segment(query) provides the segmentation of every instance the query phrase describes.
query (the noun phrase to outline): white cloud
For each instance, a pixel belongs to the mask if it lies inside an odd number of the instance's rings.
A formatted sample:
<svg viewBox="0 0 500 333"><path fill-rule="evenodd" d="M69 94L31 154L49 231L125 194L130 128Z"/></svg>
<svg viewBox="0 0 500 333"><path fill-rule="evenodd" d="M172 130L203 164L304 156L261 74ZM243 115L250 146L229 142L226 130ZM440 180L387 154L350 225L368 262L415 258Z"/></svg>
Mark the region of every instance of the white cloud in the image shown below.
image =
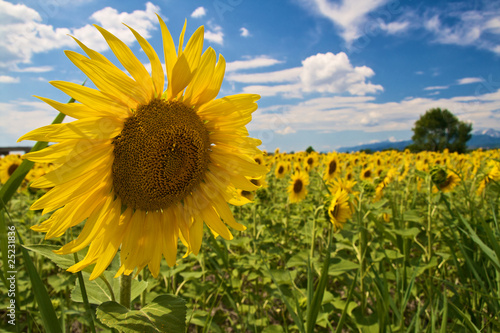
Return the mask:
<svg viewBox="0 0 500 333"><path fill-rule="evenodd" d="M468 77L464 78L457 80L457 84L460 85L470 84L475 83L479 83L484 81L484 79L483 78L475 77Z"/></svg>
<svg viewBox="0 0 500 333"><path fill-rule="evenodd" d="M438 12L434 11L432 15L424 19L423 27L434 35L434 42L442 44L451 44L463 46L473 46L481 49L485 49L500 55L500 48L498 44L498 39L500 36L500 7L487 3L483 6L477 6L475 10L463 11L455 11L451 5L449 9Z"/></svg>
<svg viewBox="0 0 500 333"><path fill-rule="evenodd" d="M247 28L243 27L241 28L240 29L240 36L244 37L248 37L251 36L249 30Z"/></svg>
<svg viewBox="0 0 500 333"><path fill-rule="evenodd" d="M340 28L341 32L340 33L341 37L349 44L355 40L362 36L364 27L368 20L368 14L387 3L390 0L356 0L358 1L341 0L337 2L326 0L302 0L306 8L312 8L319 14L327 18Z"/></svg>
<svg viewBox="0 0 500 333"><path fill-rule="evenodd" d="M398 21L387 23L380 21L380 28L387 33L391 35L398 34L407 31L410 27L411 26L409 21Z"/></svg>
<svg viewBox="0 0 500 333"><path fill-rule="evenodd" d="M48 72L53 70L54 69L53 66L46 66L28 67L20 68L14 65L12 69L11 67L11 71L16 72L38 73Z"/></svg>
<svg viewBox="0 0 500 333"><path fill-rule="evenodd" d="M0 114L0 146L15 146L19 137L28 132L39 127L50 124L58 113L59 112L43 102L31 101L12 101L7 103L0 103L0 108L2 111ZM31 141L21 142L21 145L30 145L34 143Z"/></svg>
<svg viewBox="0 0 500 333"><path fill-rule="evenodd" d="M229 72L240 70L249 69L253 69L263 67L267 67L282 63L284 62L265 55L261 55L254 57L248 57L244 60L239 60L226 63L226 71Z"/></svg>
<svg viewBox="0 0 500 333"><path fill-rule="evenodd" d="M222 31L222 27L221 26L209 24L210 28L210 30L206 30L204 36L205 39L211 42L216 43L221 45L223 44L223 40L224 34Z"/></svg>
<svg viewBox="0 0 500 333"><path fill-rule="evenodd" d="M227 75L226 79L230 81L244 83L267 83L288 82L298 80L302 71L300 67L295 67L297 68L293 68L277 71L264 73L244 74L232 73Z"/></svg>
<svg viewBox="0 0 500 333"><path fill-rule="evenodd" d="M370 132L411 130L415 122L427 110L437 107L448 109L462 121L472 122L474 128L500 128L500 117L496 111L500 109L500 90L476 96L459 96L451 98L418 98L404 99L398 102L376 103L373 96L354 96L350 97L340 96L316 98L308 100L295 104L275 105L271 107L260 108L253 114L253 120L249 125L249 130L271 130L275 132L283 132L288 126L297 132L306 130L323 131L344 131L349 130Z"/></svg>
<svg viewBox="0 0 500 333"><path fill-rule="evenodd" d="M14 68L21 63L29 64L33 55L64 47L77 47L76 43L67 34L73 35L92 48L101 51L106 50L108 46L98 31L89 24L76 29L58 28L42 23L42 17L37 11L23 4L16 5L0 0L0 35L4 37L0 39L0 67ZM137 10L130 13L123 12L119 13L115 8L107 7L92 14L90 20L108 30L129 45L135 41L133 34L120 23L125 23L131 26L146 38L150 37L150 31L155 29L156 16L154 12L159 12L160 8L148 2L145 10Z"/></svg>
<svg viewBox="0 0 500 333"><path fill-rule="evenodd" d="M0 83L16 83L20 82L20 81L19 77L13 77L4 75L0 75Z"/></svg>
<svg viewBox="0 0 500 333"><path fill-rule="evenodd" d="M427 91L432 90L445 90L449 88L448 84L443 86L432 86L426 87L423 89Z"/></svg>
<svg viewBox="0 0 500 333"><path fill-rule="evenodd" d="M354 95L363 95L383 91L383 86L373 84L366 80L374 75L373 69L365 66L353 67L344 51L336 54L330 52L326 53L319 53L309 57L302 61L302 66L274 72L247 74L233 74L226 76L229 81L244 83L266 83L289 82L288 84L274 86L258 85L248 86L243 89L246 93L253 90L259 91L264 96L271 96L279 94L289 97L301 97L303 93L311 93L315 92L337 94L348 93Z"/></svg>
<svg viewBox="0 0 500 333"><path fill-rule="evenodd" d="M150 31L155 30L157 19L156 14L161 8L147 1L145 10L136 10L130 13L124 12L119 13L116 9L109 7L100 10L94 13L90 16L90 20L95 22L100 26L112 33L126 44L130 45L136 40L134 36L127 27L122 24L122 22L132 27L145 38L151 38ZM73 30L72 34L89 47L99 51L103 51L108 49L107 43L97 29L91 25L86 26ZM70 41L74 44L72 40Z"/></svg>
<svg viewBox="0 0 500 333"><path fill-rule="evenodd" d="M203 8L202 6L197 8L192 12L191 17L194 18L200 18L206 15L206 11L204 7Z"/></svg>
<svg viewBox="0 0 500 333"><path fill-rule="evenodd" d="M279 134L285 135L288 134L296 133L296 129L295 131L292 127L288 126L286 127L285 128L281 130L282 129L277 129L275 132Z"/></svg>
<svg viewBox="0 0 500 333"><path fill-rule="evenodd" d="M357 67L352 66L346 54L342 52L335 54L329 52L325 54L319 53L306 59L302 63L301 81L305 92L316 92L341 93L348 92L353 95L364 95L368 93L375 93L384 89L379 85L374 85L369 82L367 84L366 79L374 75L373 69L365 66Z"/></svg>

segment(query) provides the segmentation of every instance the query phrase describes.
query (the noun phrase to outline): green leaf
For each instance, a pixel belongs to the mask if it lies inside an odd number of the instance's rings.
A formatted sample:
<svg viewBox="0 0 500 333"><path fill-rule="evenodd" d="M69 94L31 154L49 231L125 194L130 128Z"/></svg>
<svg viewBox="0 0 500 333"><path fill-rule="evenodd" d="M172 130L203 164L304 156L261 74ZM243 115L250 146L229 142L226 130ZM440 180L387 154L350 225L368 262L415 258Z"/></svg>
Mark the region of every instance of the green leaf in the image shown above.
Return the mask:
<svg viewBox="0 0 500 333"><path fill-rule="evenodd" d="M414 228L399 230L391 230L392 233L399 235L405 238L413 239L414 238L419 234L421 230L419 228L413 227Z"/></svg>
<svg viewBox="0 0 500 333"><path fill-rule="evenodd" d="M50 298L44 284L39 276L27 250L21 246L20 248L24 259L26 270L28 273L31 283L33 292L44 324L44 328L46 332L53 333L51 332L57 333L62 332L61 328ZM16 230L19 241L22 245L22 240L21 236Z"/></svg>
<svg viewBox="0 0 500 333"><path fill-rule="evenodd" d="M172 332L176 333L185 331L186 312L186 306L185 301L181 298L170 295L162 295L157 297L149 304L140 310L129 310L117 303L112 301L106 302L100 305L97 309L97 318L104 324L125 333L140 332Z"/></svg>
<svg viewBox="0 0 500 333"><path fill-rule="evenodd" d="M276 325L271 325L267 327L261 332L264 333L281 333L285 332L282 326Z"/></svg>
<svg viewBox="0 0 500 333"><path fill-rule="evenodd" d="M448 302L448 303L452 308L455 311L461 316L463 320L463 324L469 329L469 332L474 332L478 333L481 332L474 324L471 320L469 315L466 314L462 311L455 305L451 302Z"/></svg>
<svg viewBox="0 0 500 333"><path fill-rule="evenodd" d="M332 233L330 233L329 245L325 252L327 253L324 260L320 278L318 283L314 292L314 296L310 305L307 310L306 328L306 332L313 332L321 307L324 293L327 285L329 268L330 262L332 239Z"/></svg>
<svg viewBox="0 0 500 333"><path fill-rule="evenodd" d="M71 266L75 264L75 260L73 254L58 255L52 251L57 250L61 247L60 246L42 244L38 245L23 245L24 248L39 254L49 259L62 269L66 270Z"/></svg>
<svg viewBox="0 0 500 333"><path fill-rule="evenodd" d="M483 252L490 260L494 265L499 272L500 270L500 262L498 257L494 250L493 250L485 244L477 234L466 220L461 214L458 214L462 222L466 227L472 240L478 245ZM494 238L493 239L495 242Z"/></svg>
<svg viewBox="0 0 500 333"><path fill-rule="evenodd" d="M338 276L344 274L345 272L359 268L359 264L354 262L342 259L340 259L340 262L334 264L330 264L329 271L328 269L328 274L331 276ZM333 260L337 260L339 259L335 259Z"/></svg>
<svg viewBox="0 0 500 333"><path fill-rule="evenodd" d="M120 288L119 278L114 278L115 273L110 271L106 271L98 278L89 282L90 274L87 272L82 272L84 278L86 290L89 302L93 304L101 304L105 302L117 300L119 296ZM132 282L131 293L131 300L133 300L137 297L147 288L148 284L146 281L139 281L133 278ZM72 300L76 302L83 302L79 281L77 280L71 295Z"/></svg>
<svg viewBox="0 0 500 333"><path fill-rule="evenodd" d="M7 227L5 223L5 219L4 210L0 208L0 249L2 257L2 272L0 272L0 277L6 287L8 284L7 279L6 281L7 276L8 258L8 246Z"/></svg>

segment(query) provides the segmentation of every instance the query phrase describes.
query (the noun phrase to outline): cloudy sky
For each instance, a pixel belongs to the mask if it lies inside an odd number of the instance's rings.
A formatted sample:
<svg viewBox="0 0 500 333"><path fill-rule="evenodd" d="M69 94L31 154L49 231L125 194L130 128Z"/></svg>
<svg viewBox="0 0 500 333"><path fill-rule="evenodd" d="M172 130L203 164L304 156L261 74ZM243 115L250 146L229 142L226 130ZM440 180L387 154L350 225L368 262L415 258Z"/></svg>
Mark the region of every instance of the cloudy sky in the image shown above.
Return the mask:
<svg viewBox="0 0 500 333"><path fill-rule="evenodd" d="M500 130L500 5L499 1L381 0L260 0L153 0L146 2L107 0L48 0L8 1L0 0L0 146L29 145L33 142L16 143L18 137L28 131L51 122L57 112L33 96L41 96L64 102L69 98L48 83L51 79L82 83L86 78L64 55L64 50L80 50L70 35L117 62L94 24L104 27L128 44L147 67L148 61L131 32L122 23L132 26L163 56L161 34L155 13L163 16L173 36L179 36L185 18L189 36L201 25L205 26L205 48L211 46L227 60L226 76L219 96L245 92L261 94L259 106L249 127L251 136L262 139L262 149L303 150L310 146L321 152L364 143L388 140L396 141L411 139L413 123L427 110L434 107L447 108L461 120L472 122L474 131L491 128Z"/></svg>

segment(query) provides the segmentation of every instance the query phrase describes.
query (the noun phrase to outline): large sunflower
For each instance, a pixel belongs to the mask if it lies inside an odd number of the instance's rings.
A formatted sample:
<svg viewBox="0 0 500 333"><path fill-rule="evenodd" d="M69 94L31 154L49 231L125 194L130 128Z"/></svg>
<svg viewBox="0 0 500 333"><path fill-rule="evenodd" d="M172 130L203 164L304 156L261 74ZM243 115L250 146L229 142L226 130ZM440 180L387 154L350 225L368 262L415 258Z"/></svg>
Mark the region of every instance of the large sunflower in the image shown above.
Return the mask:
<svg viewBox="0 0 500 333"><path fill-rule="evenodd" d="M67 229L87 220L78 237L58 250L59 254L73 253L90 245L85 259L67 269L73 273L95 263L90 279L95 279L106 269L120 247L121 266L116 275L138 273L147 265L153 276L158 276L162 253L170 267L176 264L178 239L187 247L187 253L198 253L202 239L204 221L214 234L229 240L233 237L226 225L238 230L245 230L244 226L236 222L227 204L238 198L237 189L251 191L258 188L245 177L258 177L266 173L266 167L255 162L253 156L261 152L257 147L261 142L249 137L245 127L257 107L258 94L242 94L216 99L225 73L225 59L220 55L216 64L216 52L210 47L203 53L204 27L197 29L184 47L185 23L180 37L177 51L170 33L162 19L158 16L162 32L167 82L165 91L165 74L158 56L149 43L134 30L130 28L151 63L151 75L123 42L103 28L96 26L130 76L120 70L103 56L75 39L87 56L66 50L68 58L93 81L98 90L67 82L56 81L50 83L75 99L80 103L63 104L44 98L39 98L58 110L78 120L65 124L50 125L32 131L20 138L57 143L41 151L24 155L32 161L62 163L58 168L37 180L32 186L52 189L32 205L31 210L43 209L43 214L55 211L49 219L31 229L46 233L46 238L61 236Z"/></svg>

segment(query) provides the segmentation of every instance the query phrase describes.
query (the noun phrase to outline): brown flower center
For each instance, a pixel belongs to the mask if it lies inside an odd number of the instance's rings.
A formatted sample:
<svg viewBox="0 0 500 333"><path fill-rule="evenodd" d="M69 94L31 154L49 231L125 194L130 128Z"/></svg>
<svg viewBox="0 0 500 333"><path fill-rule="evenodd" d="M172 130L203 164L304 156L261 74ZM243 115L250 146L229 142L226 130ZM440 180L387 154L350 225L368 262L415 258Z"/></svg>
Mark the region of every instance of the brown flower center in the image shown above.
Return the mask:
<svg viewBox="0 0 500 333"><path fill-rule="evenodd" d="M149 211L153 211L166 208L173 203L181 200L185 197L202 181L209 162L210 143L208 132L202 121L193 109L179 102L166 101L161 99L154 99L148 104L139 107L134 115L126 120L122 132L113 140L115 157L112 168L113 184L115 192L128 207Z"/></svg>

